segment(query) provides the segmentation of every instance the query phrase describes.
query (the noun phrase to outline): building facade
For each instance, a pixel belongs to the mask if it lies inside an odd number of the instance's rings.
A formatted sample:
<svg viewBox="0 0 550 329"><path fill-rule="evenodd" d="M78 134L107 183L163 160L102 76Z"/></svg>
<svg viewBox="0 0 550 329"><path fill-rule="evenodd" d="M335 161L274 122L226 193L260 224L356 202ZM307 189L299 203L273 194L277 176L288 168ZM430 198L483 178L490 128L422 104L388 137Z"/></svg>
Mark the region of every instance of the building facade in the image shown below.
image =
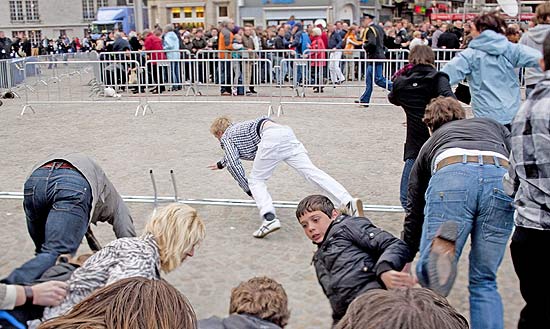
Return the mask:
<svg viewBox="0 0 550 329"><path fill-rule="evenodd" d="M133 0L2 0L0 3L0 30L5 32L7 37L25 34L33 42L38 42L43 38L57 38L61 35L66 35L69 37L84 37L96 15L98 8L110 6L120 6L133 5Z"/></svg>
<svg viewBox="0 0 550 329"><path fill-rule="evenodd" d="M203 27L208 28L212 26L216 26L219 21L225 18L231 18L235 19L237 15L236 8L236 0L154 0L148 0L148 6L149 20L151 27L156 25L163 26L171 23L185 28L192 27Z"/></svg>

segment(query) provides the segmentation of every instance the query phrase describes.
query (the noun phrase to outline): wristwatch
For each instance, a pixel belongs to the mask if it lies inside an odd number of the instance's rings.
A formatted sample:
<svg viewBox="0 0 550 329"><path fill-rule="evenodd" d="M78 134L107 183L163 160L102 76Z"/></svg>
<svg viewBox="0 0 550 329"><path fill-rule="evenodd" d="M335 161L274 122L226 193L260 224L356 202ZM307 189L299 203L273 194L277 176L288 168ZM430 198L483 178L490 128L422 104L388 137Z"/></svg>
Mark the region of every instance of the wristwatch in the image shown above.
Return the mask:
<svg viewBox="0 0 550 329"><path fill-rule="evenodd" d="M33 305L33 299L34 299L32 287L30 286L24 286L24 288L26 299L25 305Z"/></svg>

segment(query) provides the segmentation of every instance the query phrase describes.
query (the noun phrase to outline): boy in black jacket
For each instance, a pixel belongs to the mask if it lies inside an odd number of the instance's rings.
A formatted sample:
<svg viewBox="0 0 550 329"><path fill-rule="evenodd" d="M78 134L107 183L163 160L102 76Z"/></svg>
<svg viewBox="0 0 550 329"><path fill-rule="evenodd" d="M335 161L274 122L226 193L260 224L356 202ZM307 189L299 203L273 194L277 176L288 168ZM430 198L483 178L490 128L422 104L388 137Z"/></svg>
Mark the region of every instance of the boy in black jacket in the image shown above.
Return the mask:
<svg viewBox="0 0 550 329"><path fill-rule="evenodd" d="M373 225L369 219L362 217L352 217L341 214L335 209L334 205L327 197L320 195L311 195L302 200L299 204L296 212L296 216L306 235L313 243L318 245L318 249L313 258L317 276L325 294L329 299L333 312L333 319L335 324L344 316L349 305L356 297L370 289L382 289L387 288L410 287L416 283L408 273L400 272L410 256L408 246L401 240Z"/></svg>

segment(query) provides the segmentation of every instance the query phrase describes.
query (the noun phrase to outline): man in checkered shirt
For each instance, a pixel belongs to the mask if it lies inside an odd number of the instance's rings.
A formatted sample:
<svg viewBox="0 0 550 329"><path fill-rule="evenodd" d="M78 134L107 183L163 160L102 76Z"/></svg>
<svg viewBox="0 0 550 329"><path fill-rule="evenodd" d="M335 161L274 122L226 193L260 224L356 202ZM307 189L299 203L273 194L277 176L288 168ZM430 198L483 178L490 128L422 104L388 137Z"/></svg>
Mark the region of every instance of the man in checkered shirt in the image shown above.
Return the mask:
<svg viewBox="0 0 550 329"><path fill-rule="evenodd" d="M512 123L512 150L510 156L509 176L505 181L507 185L507 192L511 195L515 194L515 230L510 247L514 267L520 281L520 290L526 304L521 312L518 328L548 328L550 321L550 283L548 283L548 273L550 269L550 264L547 252L550 250L550 32L543 43L543 52L544 58L539 62L544 73L544 77L530 94L527 100L518 112Z"/></svg>
<svg viewBox="0 0 550 329"><path fill-rule="evenodd" d="M280 222L276 215L271 196L267 189L266 182L271 176L276 166L283 161L296 170L308 181L313 183L326 192L335 204L349 208L350 215L363 216L363 209L361 200L352 198L345 188L330 176L315 166L308 157L306 149L297 139L290 127L277 124L268 118L264 117L253 120L236 123L232 123L228 117L219 117L212 123L210 131L220 142L225 154L223 158L215 164L208 166L213 170L227 168L244 192L254 198L259 209L263 222L260 228L252 234L257 238L263 238L268 234L280 229ZM252 171L247 179L240 160L254 161Z"/></svg>

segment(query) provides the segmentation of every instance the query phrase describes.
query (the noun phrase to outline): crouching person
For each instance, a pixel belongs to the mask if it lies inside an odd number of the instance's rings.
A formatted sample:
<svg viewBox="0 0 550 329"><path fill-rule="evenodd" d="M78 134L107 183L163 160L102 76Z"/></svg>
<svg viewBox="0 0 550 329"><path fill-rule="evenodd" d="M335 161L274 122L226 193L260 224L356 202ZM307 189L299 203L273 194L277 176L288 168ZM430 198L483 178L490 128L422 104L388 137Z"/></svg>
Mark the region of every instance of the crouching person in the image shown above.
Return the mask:
<svg viewBox="0 0 550 329"><path fill-rule="evenodd" d="M318 280L330 302L333 312L333 319L335 324L344 316L349 305L356 297L365 292L372 289L410 287L415 284L415 280L407 273L401 272L409 256L408 246L401 240L375 226L369 219L362 217L353 217L341 214L327 197L320 195L311 195L302 200L299 204L296 213L297 219L303 228L306 235L318 248L313 258Z"/></svg>
<svg viewBox="0 0 550 329"><path fill-rule="evenodd" d="M214 316L210 318L199 321L199 329L230 329L234 328L245 329L277 329L284 328L288 322L290 313L288 309L288 299L285 291L281 284L270 278L266 277L255 277L245 282L241 282L236 288L232 289L230 300L230 316L223 319Z"/></svg>
<svg viewBox="0 0 550 329"><path fill-rule="evenodd" d="M35 245L36 256L15 270L1 282L9 284L30 284L56 263L58 256L62 254L75 254L84 236L91 239L89 228L89 223L106 222L111 224L117 238L132 237L136 235L130 212L113 185L108 179L101 167L91 158L81 153L55 153L35 164L31 174L27 179L24 186L24 199L23 203L29 233Z"/></svg>

